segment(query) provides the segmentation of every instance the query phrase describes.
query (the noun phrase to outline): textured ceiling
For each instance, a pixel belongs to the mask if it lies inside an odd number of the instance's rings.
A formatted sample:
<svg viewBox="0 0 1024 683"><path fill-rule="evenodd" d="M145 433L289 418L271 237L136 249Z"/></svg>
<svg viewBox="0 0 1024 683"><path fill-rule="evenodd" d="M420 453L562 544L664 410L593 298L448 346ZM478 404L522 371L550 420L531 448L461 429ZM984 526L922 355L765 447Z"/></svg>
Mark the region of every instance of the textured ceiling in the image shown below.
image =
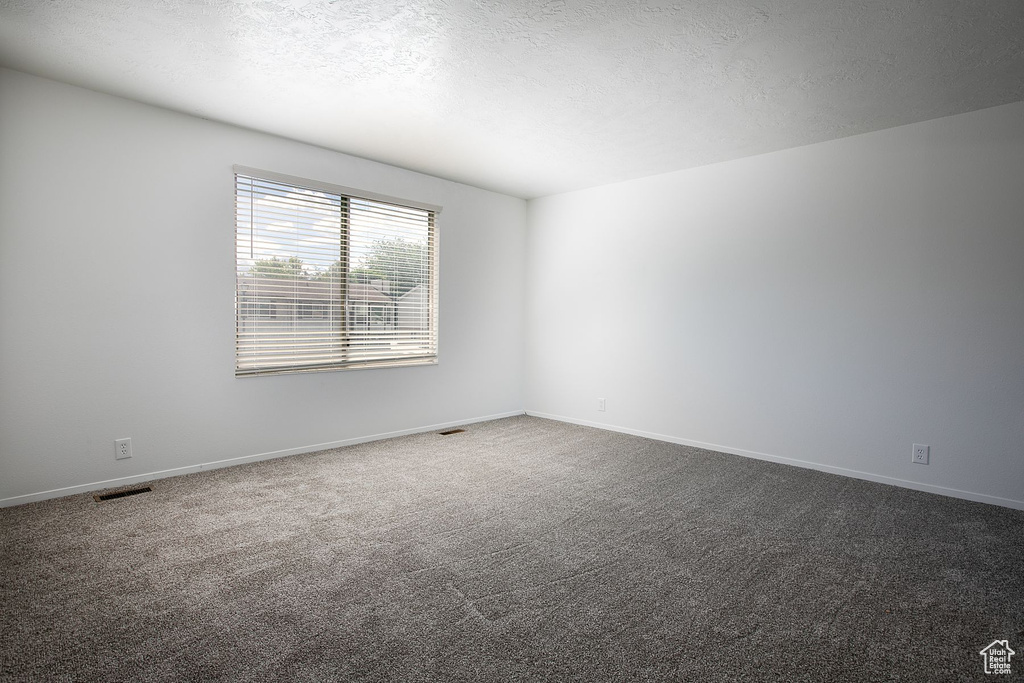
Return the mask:
<svg viewBox="0 0 1024 683"><path fill-rule="evenodd" d="M385 0L0 0L0 65L198 115L265 131L526 198L701 165L1024 100L1024 0L726 0L630 2L559 1Z"/></svg>

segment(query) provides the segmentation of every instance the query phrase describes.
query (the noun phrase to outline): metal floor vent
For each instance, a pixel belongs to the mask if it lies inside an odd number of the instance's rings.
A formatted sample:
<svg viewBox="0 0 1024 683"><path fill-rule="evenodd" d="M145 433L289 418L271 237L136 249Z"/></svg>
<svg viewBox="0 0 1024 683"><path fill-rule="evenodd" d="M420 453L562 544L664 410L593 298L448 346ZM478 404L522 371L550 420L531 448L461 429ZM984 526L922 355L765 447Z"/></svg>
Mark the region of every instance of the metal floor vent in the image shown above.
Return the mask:
<svg viewBox="0 0 1024 683"><path fill-rule="evenodd" d="M126 490L102 495L96 494L93 497L96 502L100 502L139 494L149 492L152 490L149 486L139 488Z"/></svg>
<svg viewBox="0 0 1024 683"><path fill-rule="evenodd" d="M440 435L446 435L444 436L460 433L467 431L464 429L458 428L460 429L455 429L439 432Z"/></svg>

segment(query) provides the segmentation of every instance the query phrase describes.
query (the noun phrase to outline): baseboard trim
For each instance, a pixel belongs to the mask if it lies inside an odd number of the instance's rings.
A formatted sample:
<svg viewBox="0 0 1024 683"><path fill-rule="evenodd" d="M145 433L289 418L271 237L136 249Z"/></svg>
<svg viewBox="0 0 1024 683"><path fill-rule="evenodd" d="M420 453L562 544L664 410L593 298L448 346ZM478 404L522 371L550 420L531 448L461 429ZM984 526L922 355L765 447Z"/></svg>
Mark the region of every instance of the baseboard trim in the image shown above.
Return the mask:
<svg viewBox="0 0 1024 683"><path fill-rule="evenodd" d="M895 478L882 475L764 453L714 444L662 434L530 410L526 410L525 414L531 416L628 434L656 440L789 465L920 491L1015 509L1024 510L1024 500L1011 499Z"/></svg>
<svg viewBox="0 0 1024 683"><path fill-rule="evenodd" d="M336 441L233 458L119 478L66 487L0 499L0 507L7 507L105 489L124 486L192 473L313 452L402 436L433 431L458 426L522 415L526 412L524 410L508 412L453 421Z"/></svg>

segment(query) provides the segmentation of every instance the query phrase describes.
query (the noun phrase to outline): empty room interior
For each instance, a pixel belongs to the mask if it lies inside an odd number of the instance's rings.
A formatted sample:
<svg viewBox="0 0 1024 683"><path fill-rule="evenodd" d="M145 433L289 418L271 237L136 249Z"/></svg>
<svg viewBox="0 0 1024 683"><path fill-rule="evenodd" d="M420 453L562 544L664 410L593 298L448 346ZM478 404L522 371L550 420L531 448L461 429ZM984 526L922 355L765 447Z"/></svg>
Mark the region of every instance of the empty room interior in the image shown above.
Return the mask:
<svg viewBox="0 0 1024 683"><path fill-rule="evenodd" d="M0 6L0 680L322 681L928 681L1015 680L1024 674L1024 3L1014 0L623 2L328 0L6 0Z"/></svg>

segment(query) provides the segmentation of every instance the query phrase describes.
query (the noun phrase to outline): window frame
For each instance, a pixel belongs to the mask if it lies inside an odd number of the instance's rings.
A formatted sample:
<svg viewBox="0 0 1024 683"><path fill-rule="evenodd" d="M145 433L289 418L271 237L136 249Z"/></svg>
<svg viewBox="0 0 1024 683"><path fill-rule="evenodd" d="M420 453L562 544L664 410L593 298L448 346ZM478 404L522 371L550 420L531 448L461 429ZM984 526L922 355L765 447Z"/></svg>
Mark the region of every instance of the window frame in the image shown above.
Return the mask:
<svg viewBox="0 0 1024 683"><path fill-rule="evenodd" d="M325 182L235 164L232 168L235 236L233 240L234 248L235 377L244 377L398 367L436 365L439 357L439 224L438 217L442 210L441 206ZM423 356L382 358L355 361L347 359L308 365L242 367L240 353L242 319L239 306L253 309L264 304L253 302L240 302L239 255L239 176L282 185L340 196L344 209L347 234L339 247L339 259L343 268L340 291L341 307L341 326L337 331L341 347L351 347L353 338L348 327L348 297L350 293L349 271L352 266L349 262L349 247L352 227L348 214L352 200L362 200L428 212L426 311L427 330L432 353ZM297 312L301 302L296 301L294 305ZM258 320L265 320L264 316L258 316Z"/></svg>

